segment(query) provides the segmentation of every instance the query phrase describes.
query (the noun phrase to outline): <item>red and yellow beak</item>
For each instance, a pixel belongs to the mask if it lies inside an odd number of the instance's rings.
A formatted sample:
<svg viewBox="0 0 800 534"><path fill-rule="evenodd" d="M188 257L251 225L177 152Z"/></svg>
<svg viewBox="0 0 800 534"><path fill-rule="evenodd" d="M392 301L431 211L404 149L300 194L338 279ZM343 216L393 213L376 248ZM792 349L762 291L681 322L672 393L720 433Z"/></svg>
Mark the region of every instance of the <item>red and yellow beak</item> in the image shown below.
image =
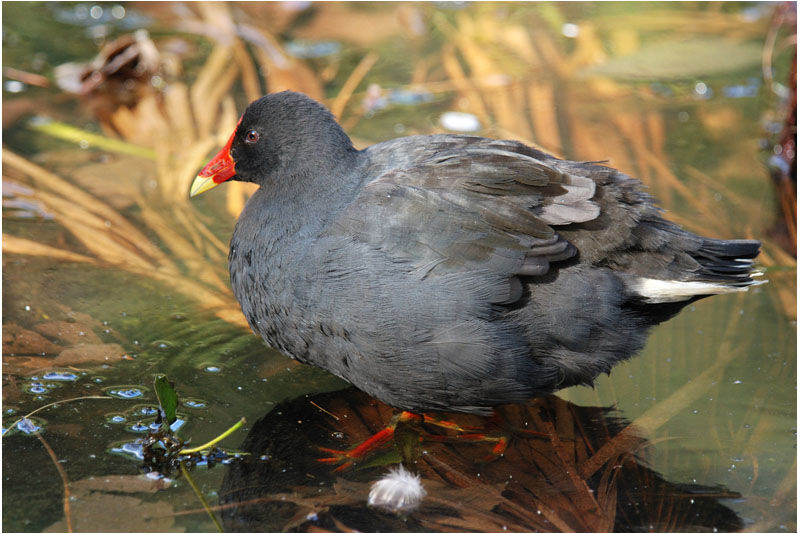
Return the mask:
<svg viewBox="0 0 800 534"><path fill-rule="evenodd" d="M237 131L235 130L226 144L218 154L201 170L192 183L190 190L190 197L193 197L211 189L235 176L235 163L230 154L230 150Z"/></svg>

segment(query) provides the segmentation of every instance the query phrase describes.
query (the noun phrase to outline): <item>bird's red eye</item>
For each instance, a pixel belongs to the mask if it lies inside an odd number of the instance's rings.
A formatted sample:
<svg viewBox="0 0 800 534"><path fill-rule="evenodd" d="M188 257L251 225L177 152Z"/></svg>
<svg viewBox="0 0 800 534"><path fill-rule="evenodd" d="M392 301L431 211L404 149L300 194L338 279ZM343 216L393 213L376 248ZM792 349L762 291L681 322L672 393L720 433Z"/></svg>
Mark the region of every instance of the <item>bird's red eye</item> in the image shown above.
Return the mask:
<svg viewBox="0 0 800 534"><path fill-rule="evenodd" d="M249 130L245 135L245 141L248 143L255 143L259 140L260 136L258 132L255 130Z"/></svg>

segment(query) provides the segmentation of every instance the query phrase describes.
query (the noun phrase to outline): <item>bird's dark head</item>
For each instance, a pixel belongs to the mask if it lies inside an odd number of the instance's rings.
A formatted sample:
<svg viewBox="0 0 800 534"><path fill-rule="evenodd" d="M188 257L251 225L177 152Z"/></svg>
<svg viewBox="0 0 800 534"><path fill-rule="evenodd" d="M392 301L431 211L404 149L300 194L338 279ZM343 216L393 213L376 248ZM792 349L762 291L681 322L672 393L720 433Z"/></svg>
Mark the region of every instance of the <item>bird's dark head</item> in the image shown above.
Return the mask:
<svg viewBox="0 0 800 534"><path fill-rule="evenodd" d="M268 95L251 103L242 116L234 132L225 146L200 172L192 185L190 195L194 196L214 187L225 181L232 179L265 185L275 180L296 180L310 174L311 169L331 168L344 155L354 150L350 139L336 122L333 116L323 105L300 93L285 91Z"/></svg>

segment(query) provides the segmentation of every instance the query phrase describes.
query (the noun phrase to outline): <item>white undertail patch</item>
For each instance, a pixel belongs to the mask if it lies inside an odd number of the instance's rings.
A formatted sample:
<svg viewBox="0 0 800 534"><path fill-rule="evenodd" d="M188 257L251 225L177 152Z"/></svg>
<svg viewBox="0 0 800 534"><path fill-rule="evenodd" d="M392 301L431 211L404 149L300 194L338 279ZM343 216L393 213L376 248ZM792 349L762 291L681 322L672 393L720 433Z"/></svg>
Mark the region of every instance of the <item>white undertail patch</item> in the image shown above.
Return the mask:
<svg viewBox="0 0 800 534"><path fill-rule="evenodd" d="M735 286L727 284L717 284L709 282L664 280L648 278L635 278L630 286L634 293L643 298L649 303L661 303L678 302L699 296L747 291L750 285L759 285L766 281L753 282L746 286Z"/></svg>

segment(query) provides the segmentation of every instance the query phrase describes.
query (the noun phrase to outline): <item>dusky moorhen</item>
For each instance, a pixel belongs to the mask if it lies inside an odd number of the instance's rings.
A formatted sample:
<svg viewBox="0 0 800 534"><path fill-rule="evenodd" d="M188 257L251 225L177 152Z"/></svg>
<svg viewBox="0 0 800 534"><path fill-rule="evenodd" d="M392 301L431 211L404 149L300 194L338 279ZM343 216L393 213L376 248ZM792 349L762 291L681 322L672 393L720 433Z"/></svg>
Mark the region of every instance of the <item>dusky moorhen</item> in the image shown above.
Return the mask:
<svg viewBox="0 0 800 534"><path fill-rule="evenodd" d="M228 143L199 174L190 188L192 197L232 178L260 185L241 214L231 240L229 265L232 288L252 329L270 345L297 360L322 367L390 405L412 411L454 411L487 413L493 405L519 402L575 384L591 384L597 375L642 349L648 329L700 297L744 290L754 283L753 263L761 244L754 240L721 240L697 236L664 219L642 184L617 170L597 164L562 160L515 141L446 134L399 138L358 150L327 109L304 95L288 91L265 96L249 105Z"/></svg>

